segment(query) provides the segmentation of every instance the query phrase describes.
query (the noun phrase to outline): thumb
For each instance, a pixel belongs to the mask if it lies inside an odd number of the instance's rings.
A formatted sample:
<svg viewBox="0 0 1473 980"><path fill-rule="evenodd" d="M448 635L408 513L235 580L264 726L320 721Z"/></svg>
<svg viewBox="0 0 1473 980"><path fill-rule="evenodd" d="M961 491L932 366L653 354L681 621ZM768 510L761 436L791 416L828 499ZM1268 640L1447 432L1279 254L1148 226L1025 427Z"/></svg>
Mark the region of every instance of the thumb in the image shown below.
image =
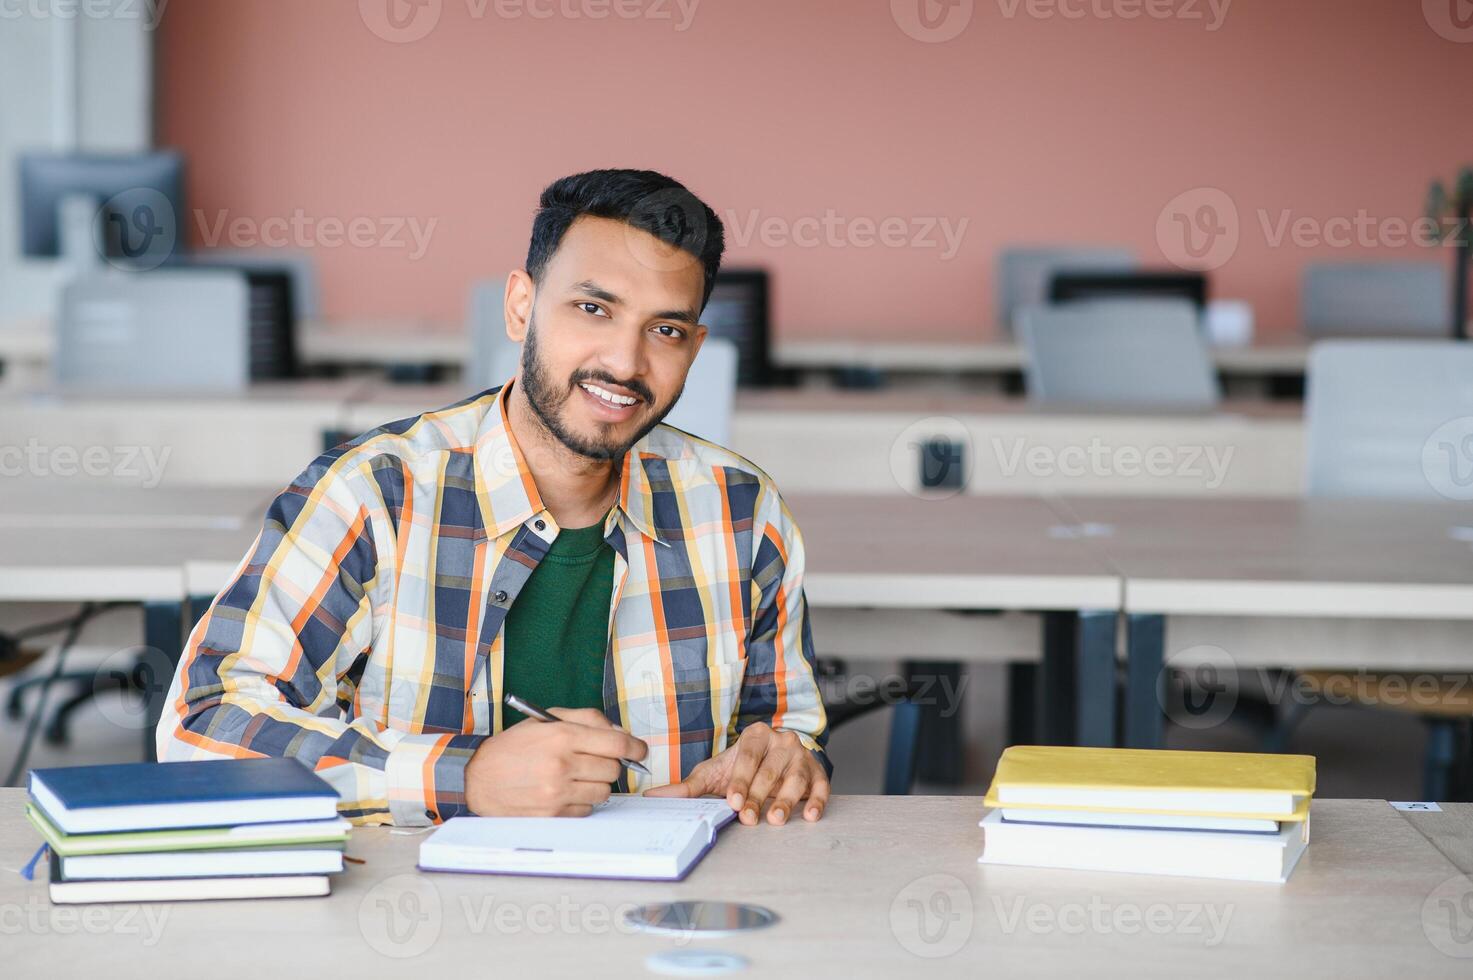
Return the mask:
<svg viewBox="0 0 1473 980"><path fill-rule="evenodd" d="M711 784L711 769L705 762L695 767L685 780L646 790L642 795L651 797L690 798L698 797L715 791Z"/></svg>

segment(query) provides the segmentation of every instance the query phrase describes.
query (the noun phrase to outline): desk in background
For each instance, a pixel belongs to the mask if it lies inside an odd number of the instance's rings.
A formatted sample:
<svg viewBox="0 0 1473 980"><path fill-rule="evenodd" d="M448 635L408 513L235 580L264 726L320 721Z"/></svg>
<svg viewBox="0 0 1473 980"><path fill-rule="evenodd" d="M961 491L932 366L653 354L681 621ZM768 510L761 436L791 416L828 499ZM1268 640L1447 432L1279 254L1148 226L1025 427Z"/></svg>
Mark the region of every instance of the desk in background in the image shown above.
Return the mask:
<svg viewBox="0 0 1473 980"><path fill-rule="evenodd" d="M1208 617L1212 623L1251 620L1267 631L1277 623L1310 620L1388 623L1394 633L1425 621L1457 623L1463 641L1458 647L1379 644L1374 637L1356 644L1353 653L1302 652L1293 644L1278 648L1268 660L1196 634L1197 645L1183 652L1223 671L1260 666L1473 671L1465 624L1473 620L1473 514L1467 505L1335 500L1149 500L1076 497L1058 500L1060 518L1089 531L1084 540L1124 581L1123 609L1128 619L1125 745L1148 748L1162 745L1164 718L1158 687L1168 661L1166 619Z"/></svg>
<svg viewBox="0 0 1473 980"><path fill-rule="evenodd" d="M125 602L141 604L144 612L144 646L159 653L148 657L154 674L172 673L182 650L189 596L186 566L192 561L238 564L255 538L274 491L258 489L129 487L101 482L81 485L64 481L23 480L8 485L0 509L0 602ZM170 676L151 677L140 731L146 758L153 758L153 728Z"/></svg>

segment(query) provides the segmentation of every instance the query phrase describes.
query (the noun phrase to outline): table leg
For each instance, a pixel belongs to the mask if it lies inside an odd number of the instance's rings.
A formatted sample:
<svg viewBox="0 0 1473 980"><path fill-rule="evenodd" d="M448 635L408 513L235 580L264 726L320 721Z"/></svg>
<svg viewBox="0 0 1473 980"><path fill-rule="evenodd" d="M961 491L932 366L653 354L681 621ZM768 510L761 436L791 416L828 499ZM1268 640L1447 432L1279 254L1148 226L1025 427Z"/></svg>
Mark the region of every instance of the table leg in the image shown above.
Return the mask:
<svg viewBox="0 0 1473 980"><path fill-rule="evenodd" d="M1075 725L1076 745L1106 747L1117 744L1117 644L1118 614L1113 610L1083 610L1079 615L1076 661Z"/></svg>
<svg viewBox="0 0 1473 980"><path fill-rule="evenodd" d="M1037 687L1038 740L1041 744L1107 746L1115 744L1116 710L1116 644L1117 614L1112 610L1084 610L1079 612L1051 611L1043 614L1043 654Z"/></svg>
<svg viewBox="0 0 1473 980"><path fill-rule="evenodd" d="M179 602L149 602L144 604L144 644L163 654L161 662L169 665L168 677L144 677L145 723L143 734L145 761L157 761L155 738L155 731L172 678L173 669L177 667L183 649L183 604Z"/></svg>
<svg viewBox="0 0 1473 980"><path fill-rule="evenodd" d="M1164 738L1164 718L1160 689L1163 679L1165 655L1165 617L1157 614L1129 614L1128 621L1126 687L1125 746L1133 748L1161 748Z"/></svg>
<svg viewBox="0 0 1473 980"><path fill-rule="evenodd" d="M1077 693L1077 654L1080 630L1079 615L1071 611L1048 611L1043 614L1042 658L1039 667L1036 687L1037 705L1036 713L1038 742L1045 745L1070 745L1074 743Z"/></svg>

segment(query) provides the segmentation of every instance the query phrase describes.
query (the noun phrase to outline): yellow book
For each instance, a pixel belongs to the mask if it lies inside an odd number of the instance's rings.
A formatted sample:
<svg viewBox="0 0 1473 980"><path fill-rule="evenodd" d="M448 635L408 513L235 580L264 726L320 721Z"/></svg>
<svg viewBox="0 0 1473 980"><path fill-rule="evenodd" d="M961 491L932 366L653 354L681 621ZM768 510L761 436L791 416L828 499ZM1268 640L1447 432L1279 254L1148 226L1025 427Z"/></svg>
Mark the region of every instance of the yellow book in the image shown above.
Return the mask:
<svg viewBox="0 0 1473 980"><path fill-rule="evenodd" d="M1029 809L1254 819L1292 822L1306 820L1316 781L1315 759L1311 756L1213 752L1036 746L1012 746L1004 751L984 803L990 808Z"/></svg>

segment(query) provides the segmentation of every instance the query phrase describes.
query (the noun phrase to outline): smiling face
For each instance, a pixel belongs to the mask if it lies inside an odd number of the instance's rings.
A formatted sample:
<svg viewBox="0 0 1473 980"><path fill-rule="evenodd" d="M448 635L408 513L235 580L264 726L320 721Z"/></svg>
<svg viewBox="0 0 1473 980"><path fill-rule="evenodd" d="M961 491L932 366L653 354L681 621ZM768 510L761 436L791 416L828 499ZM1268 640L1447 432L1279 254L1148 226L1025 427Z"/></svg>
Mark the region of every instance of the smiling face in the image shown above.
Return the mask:
<svg viewBox="0 0 1473 980"><path fill-rule="evenodd" d="M689 369L707 332L698 320L705 288L701 261L622 221L583 215L570 225L535 286L525 272L513 273L507 289L507 327L510 338L524 344L518 383L534 412L548 432L572 452L591 459L617 459L660 422L679 399Z"/></svg>

